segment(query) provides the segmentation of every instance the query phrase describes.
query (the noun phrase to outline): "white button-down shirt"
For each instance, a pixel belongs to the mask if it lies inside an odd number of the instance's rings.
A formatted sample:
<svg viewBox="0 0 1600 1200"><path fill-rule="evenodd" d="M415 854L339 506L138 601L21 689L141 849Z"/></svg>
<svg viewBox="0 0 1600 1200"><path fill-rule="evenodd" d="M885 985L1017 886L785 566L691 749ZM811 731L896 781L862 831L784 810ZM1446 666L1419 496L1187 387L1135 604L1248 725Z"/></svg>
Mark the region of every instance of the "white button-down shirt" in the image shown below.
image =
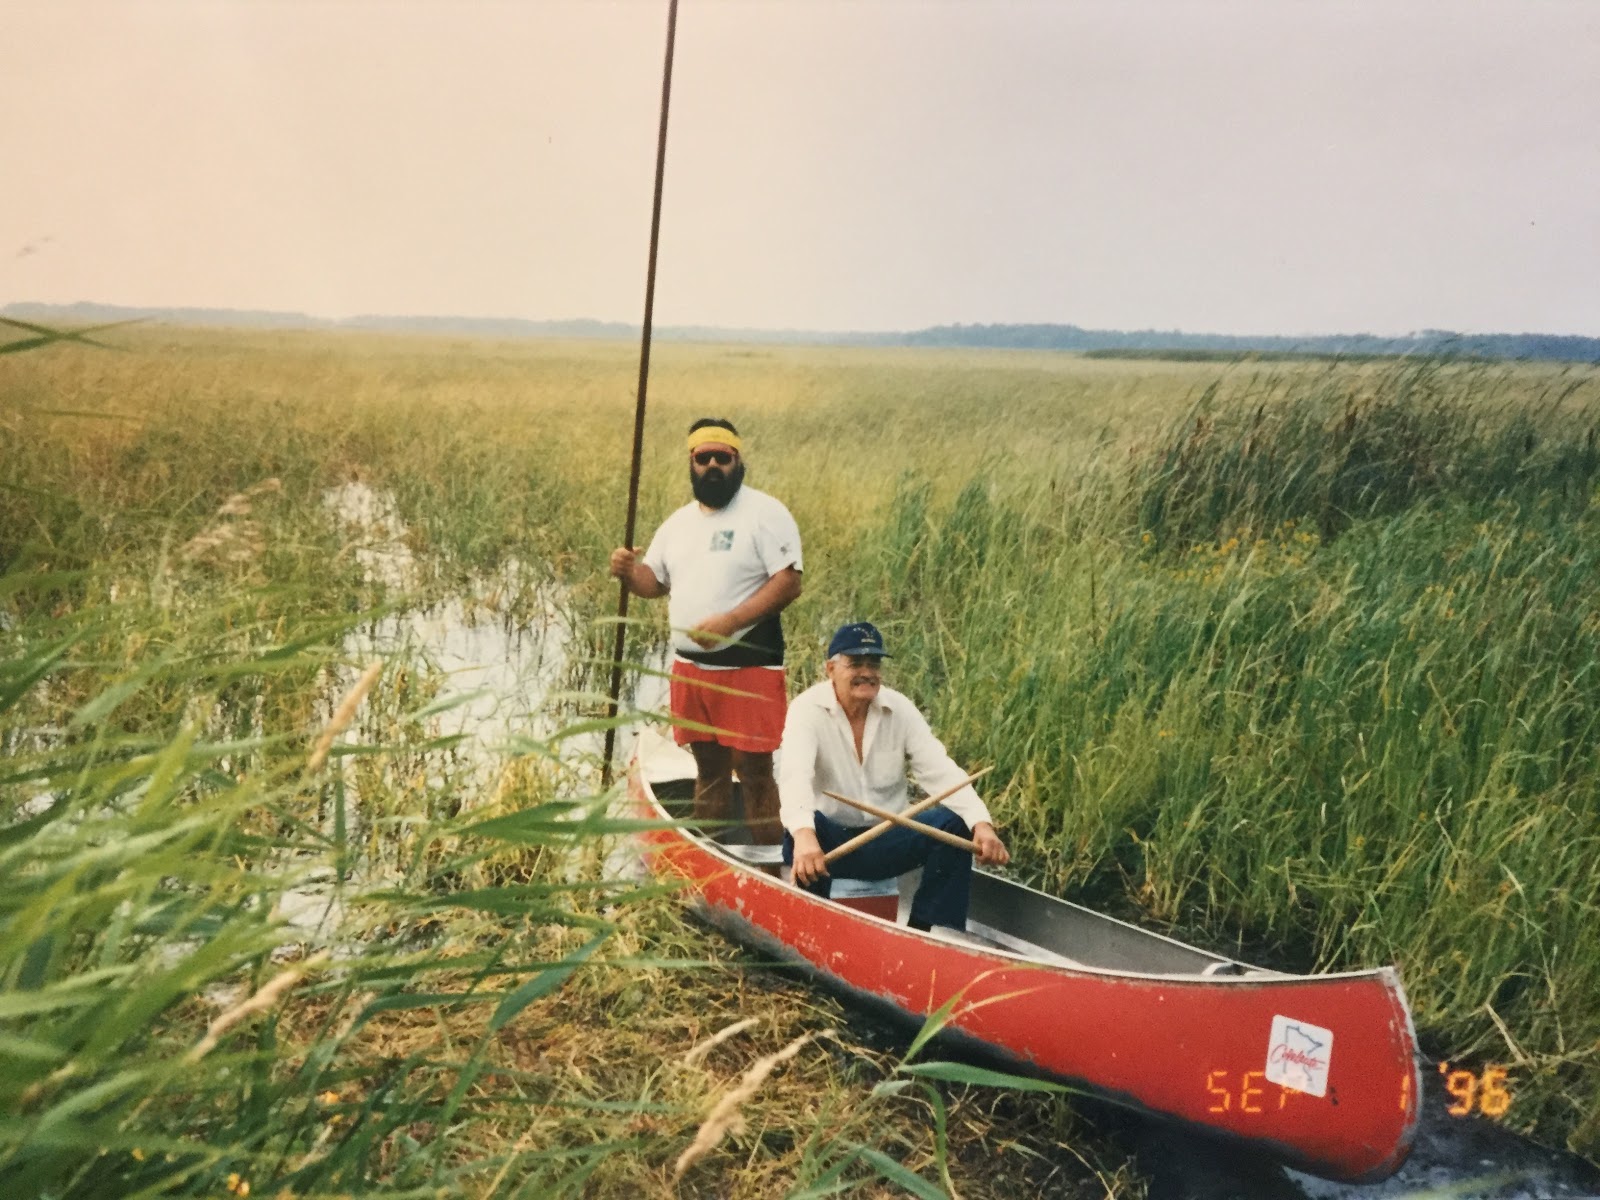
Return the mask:
<svg viewBox="0 0 1600 1200"><path fill-rule="evenodd" d="M874 817L822 795L827 790L898 812L909 806L907 766L920 786L931 797L965 778L968 773L955 764L913 703L902 694L883 686L867 710L861 757L858 761L851 724L828 679L797 695L788 708L777 772L782 826L790 832L813 828L813 814L818 811L845 825L876 824ZM942 801L971 827L991 820L989 811L970 784Z"/></svg>

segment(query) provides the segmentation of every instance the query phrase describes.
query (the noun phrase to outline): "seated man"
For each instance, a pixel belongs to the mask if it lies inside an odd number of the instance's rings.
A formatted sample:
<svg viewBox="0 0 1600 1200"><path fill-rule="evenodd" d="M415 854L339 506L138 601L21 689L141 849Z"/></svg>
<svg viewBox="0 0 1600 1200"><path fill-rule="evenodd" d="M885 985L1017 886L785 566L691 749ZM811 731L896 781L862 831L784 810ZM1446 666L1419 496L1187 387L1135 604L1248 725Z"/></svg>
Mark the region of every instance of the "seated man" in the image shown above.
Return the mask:
<svg viewBox="0 0 1600 1200"><path fill-rule="evenodd" d="M909 926L925 930L936 924L964 931L970 886L971 854L899 825L828 865L824 855L877 822L867 814L822 795L829 791L899 813L908 807L907 765L930 797L966 778L914 705L902 694L881 685L881 659L888 656L880 632L870 623L841 626L829 643L825 679L793 699L786 716L778 775L785 862L792 863L794 881L815 894L829 896L832 877L880 881L922 866L924 875L911 907ZM975 841L980 862L999 865L1009 861L1009 853L996 833L984 804L970 785L912 819Z"/></svg>

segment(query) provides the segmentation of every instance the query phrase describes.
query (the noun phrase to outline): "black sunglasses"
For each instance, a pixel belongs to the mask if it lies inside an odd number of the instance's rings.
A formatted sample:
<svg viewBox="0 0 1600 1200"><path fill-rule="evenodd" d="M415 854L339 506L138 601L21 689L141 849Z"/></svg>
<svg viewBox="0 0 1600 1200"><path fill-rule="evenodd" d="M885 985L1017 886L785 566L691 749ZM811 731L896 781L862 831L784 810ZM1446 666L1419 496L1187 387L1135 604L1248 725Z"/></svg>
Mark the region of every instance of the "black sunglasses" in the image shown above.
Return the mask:
<svg viewBox="0 0 1600 1200"><path fill-rule="evenodd" d="M694 462L698 465L703 466L716 465L725 467L731 465L735 458L735 453L728 451L707 450L698 452L693 455Z"/></svg>

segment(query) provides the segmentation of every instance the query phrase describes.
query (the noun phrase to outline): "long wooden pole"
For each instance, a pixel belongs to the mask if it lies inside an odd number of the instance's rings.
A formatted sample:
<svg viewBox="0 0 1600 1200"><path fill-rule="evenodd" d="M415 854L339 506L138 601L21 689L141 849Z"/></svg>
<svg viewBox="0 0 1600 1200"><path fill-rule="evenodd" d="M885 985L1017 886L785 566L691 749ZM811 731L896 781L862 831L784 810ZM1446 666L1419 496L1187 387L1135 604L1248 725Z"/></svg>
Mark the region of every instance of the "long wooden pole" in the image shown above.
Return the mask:
<svg viewBox="0 0 1600 1200"><path fill-rule="evenodd" d="M677 0L669 0L663 72L646 286L627 510L623 545L631 549L634 543L653 319L653 309L674 45L677 8ZM629 591L625 581L619 581L619 596L607 711L608 718L614 720L618 712L626 637ZM610 787L615 743L615 724L606 730L602 769L602 788Z"/></svg>

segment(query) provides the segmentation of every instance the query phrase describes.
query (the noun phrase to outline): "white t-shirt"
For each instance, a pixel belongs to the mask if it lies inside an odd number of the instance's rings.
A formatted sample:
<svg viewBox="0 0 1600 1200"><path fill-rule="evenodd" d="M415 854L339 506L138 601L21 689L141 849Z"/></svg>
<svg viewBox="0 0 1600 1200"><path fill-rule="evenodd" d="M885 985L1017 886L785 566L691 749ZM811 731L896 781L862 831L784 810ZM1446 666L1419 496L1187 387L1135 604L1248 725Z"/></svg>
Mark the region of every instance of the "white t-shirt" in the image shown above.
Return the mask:
<svg viewBox="0 0 1600 1200"><path fill-rule="evenodd" d="M691 502L670 515L657 530L642 560L669 591L668 611L675 651L697 652L703 650L686 632L707 618L729 610L753 595L774 575L786 567L803 570L798 525L783 504L771 496L744 485L724 508L706 513L697 502ZM754 626L748 626L732 635L741 639Z"/></svg>

